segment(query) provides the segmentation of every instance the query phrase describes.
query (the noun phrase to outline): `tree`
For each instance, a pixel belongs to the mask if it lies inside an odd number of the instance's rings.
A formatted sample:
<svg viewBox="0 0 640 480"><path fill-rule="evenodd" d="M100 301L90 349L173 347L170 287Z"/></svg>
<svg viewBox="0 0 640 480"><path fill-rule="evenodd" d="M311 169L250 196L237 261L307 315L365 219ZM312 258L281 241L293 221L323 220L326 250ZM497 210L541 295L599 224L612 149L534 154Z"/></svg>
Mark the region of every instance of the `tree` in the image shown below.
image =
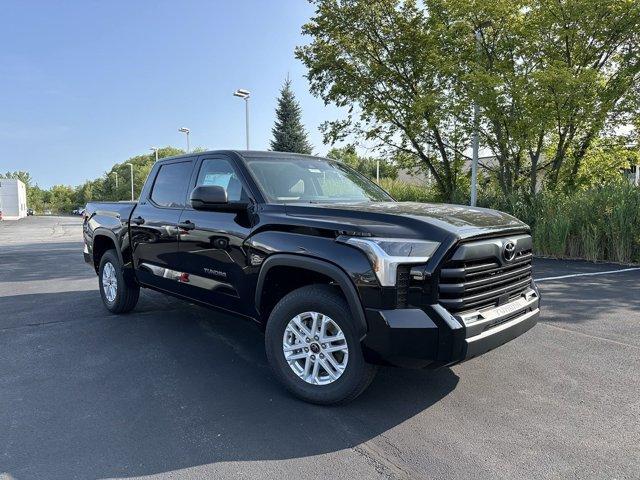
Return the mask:
<svg viewBox="0 0 640 480"><path fill-rule="evenodd" d="M301 122L301 109L296 99L291 86L291 80L287 78L281 90L277 103L275 124L272 130L274 139L271 142L271 149L275 151L290 152L305 154L311 154L312 148L307 138L307 134Z"/></svg>
<svg viewBox="0 0 640 480"><path fill-rule="evenodd" d="M151 153L132 157L122 163L115 164L110 171L105 173L104 184L102 191L105 196L104 200L127 200L131 198L131 182L130 184L131 172L129 165L130 162L133 166L134 186L134 197L138 198L145 181L155 162L155 153ZM174 147L169 146L158 149L158 159L172 156L184 154L184 151ZM116 173L118 178L118 188L116 189L115 183Z"/></svg>
<svg viewBox="0 0 640 480"><path fill-rule="evenodd" d="M6 172L6 174L0 176L0 178L17 179L23 182L28 189L32 182L32 178L29 172L23 171L15 171L13 172Z"/></svg>
<svg viewBox="0 0 640 480"><path fill-rule="evenodd" d="M311 37L311 44L296 48L296 55L307 67L312 92L325 101L347 109L348 117L324 124L325 140L331 143L353 136L371 141L382 151L406 153L408 158L415 158L423 170L429 170L444 199L453 199L464 159L463 153L468 143L468 133L459 119L470 105L457 86L455 58L443 55L436 29L432 28L432 17L414 1L382 0L373 2L362 0L313 0L317 13L303 28L303 33Z"/></svg>
<svg viewBox="0 0 640 480"><path fill-rule="evenodd" d="M617 125L629 120L628 115L637 110L637 102L633 102L633 89L640 79L640 3L632 0L548 0L473 2L462 0L430 1L434 12L460 21L462 31L456 33L459 51L467 51L461 57L469 72L465 79L469 93L479 104L483 113L483 132L485 142L494 152L499 162L498 174L505 194L517 187L519 175L528 174L530 193L535 191L538 170L547 170L547 183L552 187L558 186L560 178L566 188L571 189L590 146L608 125ZM460 39L468 39L475 30L481 32L480 50L476 51L472 43ZM551 155L541 165L541 153L546 147ZM559 175L567 169L568 175Z"/></svg>
<svg viewBox="0 0 640 480"><path fill-rule="evenodd" d="M377 169L379 164L380 174L380 178L385 178L396 179L398 174L398 169L394 164L384 159L380 159L367 157L363 157L357 154L355 146L351 145L340 148L333 148L327 153L327 157L338 160L342 162L371 179L375 180L377 176Z"/></svg>
<svg viewBox="0 0 640 480"><path fill-rule="evenodd" d="M565 177L569 176L571 184L580 189L587 189L607 185L626 180L621 172L640 162L640 154L635 146L630 147L629 139L625 136L596 138L585 153L577 173L573 171L573 165L569 162L565 164L559 175L559 179L565 183L569 182Z"/></svg>
<svg viewBox="0 0 640 480"><path fill-rule="evenodd" d="M326 124L326 140L333 141L353 135L377 142L379 147L403 152L428 170L445 198L451 198L462 178L460 170L472 128L472 105L477 102L482 112L480 128L482 143L493 151L498 162L494 170L503 193L508 194L529 183L529 191L534 192L539 170L546 170L548 185L555 187L566 164L571 175L561 177L569 189L591 144L608 127L619 125L638 109L636 90L640 71L640 2L632 0L497 0L490 2L475 0L380 0L372 3L364 0L310 0L317 6L315 15L302 31L312 39L310 44L297 48L297 55L307 67L312 93L335 105L349 109L347 118ZM549 158L542 159L542 151L552 152ZM479 32L479 49L474 33Z"/></svg>

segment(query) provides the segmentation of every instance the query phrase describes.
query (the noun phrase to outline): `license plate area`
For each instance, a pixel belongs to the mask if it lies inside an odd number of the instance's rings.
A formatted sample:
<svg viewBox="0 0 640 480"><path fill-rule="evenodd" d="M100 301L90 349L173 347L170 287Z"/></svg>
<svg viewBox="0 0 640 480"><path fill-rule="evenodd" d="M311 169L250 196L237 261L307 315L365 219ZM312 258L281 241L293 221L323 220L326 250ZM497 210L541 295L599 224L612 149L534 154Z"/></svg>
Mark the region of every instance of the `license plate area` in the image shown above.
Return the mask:
<svg viewBox="0 0 640 480"><path fill-rule="evenodd" d="M533 308L537 308L538 302L538 296L532 288L526 292L521 296L503 305L479 311L468 312L457 317L465 325L467 338L477 335L485 331L525 314Z"/></svg>
<svg viewBox="0 0 640 480"><path fill-rule="evenodd" d="M483 314L483 317L487 320L492 320L496 318L505 316L515 312L528 306L528 301L524 298L520 298L507 304L496 307L487 312L487 314Z"/></svg>

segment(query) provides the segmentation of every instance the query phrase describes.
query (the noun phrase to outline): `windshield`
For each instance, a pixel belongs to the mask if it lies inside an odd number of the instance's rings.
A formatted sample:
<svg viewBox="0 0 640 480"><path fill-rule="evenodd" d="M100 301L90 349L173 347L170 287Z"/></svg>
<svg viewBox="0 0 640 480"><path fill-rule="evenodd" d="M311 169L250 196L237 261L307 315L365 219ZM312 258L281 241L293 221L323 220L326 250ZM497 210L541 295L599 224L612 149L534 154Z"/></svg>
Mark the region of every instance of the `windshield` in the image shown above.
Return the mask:
<svg viewBox="0 0 640 480"><path fill-rule="evenodd" d="M270 203L350 202L377 201L393 201L393 199L374 183L351 169L338 162L317 158L288 157L271 159L247 158L246 164Z"/></svg>

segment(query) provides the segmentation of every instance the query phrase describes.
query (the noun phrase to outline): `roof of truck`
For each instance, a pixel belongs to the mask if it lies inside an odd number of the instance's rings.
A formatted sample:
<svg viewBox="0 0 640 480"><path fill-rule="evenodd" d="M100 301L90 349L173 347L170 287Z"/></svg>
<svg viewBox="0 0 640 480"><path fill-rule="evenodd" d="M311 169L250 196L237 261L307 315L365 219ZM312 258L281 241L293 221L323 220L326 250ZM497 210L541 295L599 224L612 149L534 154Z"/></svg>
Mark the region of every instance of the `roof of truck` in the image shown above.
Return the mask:
<svg viewBox="0 0 640 480"><path fill-rule="evenodd" d="M213 154L234 154L241 157L256 158L256 157L263 158L281 158L284 156L291 158L324 158L317 155L311 155L288 152L269 151L251 150L208 150L210 151L195 152L163 158L158 160L159 163L165 161L181 158L187 158L204 155Z"/></svg>

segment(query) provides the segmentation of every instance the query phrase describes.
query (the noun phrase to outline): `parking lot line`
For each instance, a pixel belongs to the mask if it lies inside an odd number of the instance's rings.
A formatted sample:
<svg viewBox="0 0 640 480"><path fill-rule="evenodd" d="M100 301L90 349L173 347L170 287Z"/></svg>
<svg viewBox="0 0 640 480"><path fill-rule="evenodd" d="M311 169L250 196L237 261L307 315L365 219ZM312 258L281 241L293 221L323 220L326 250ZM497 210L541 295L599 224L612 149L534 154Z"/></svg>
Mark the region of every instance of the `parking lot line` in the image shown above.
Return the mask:
<svg viewBox="0 0 640 480"><path fill-rule="evenodd" d="M537 282L541 282L545 281L561 279L577 277L586 276L591 276L611 274L627 272L634 271L639 271L640 267L634 267L630 268L609 271L572 274L550 277L545 277L534 280Z"/></svg>

